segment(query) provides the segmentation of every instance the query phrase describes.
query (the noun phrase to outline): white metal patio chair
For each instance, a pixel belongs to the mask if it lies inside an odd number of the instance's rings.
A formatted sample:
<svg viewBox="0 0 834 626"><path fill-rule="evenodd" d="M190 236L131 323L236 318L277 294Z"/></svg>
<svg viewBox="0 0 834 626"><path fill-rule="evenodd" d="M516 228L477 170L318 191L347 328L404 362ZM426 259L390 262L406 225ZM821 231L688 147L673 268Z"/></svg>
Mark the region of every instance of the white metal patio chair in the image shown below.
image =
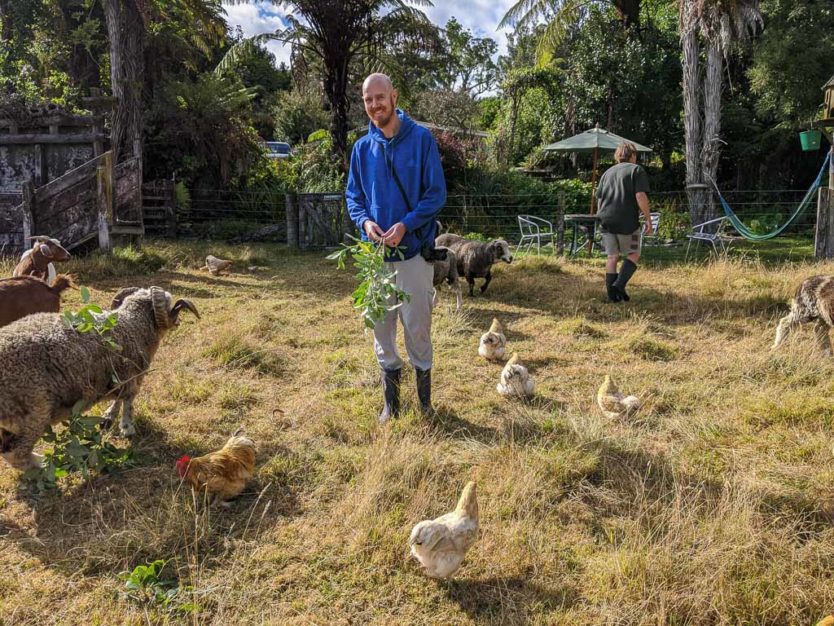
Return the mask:
<svg viewBox="0 0 834 626"><path fill-rule="evenodd" d="M658 235L658 229L661 216L661 212L651 212L650 215L651 219L652 231L652 235L645 237L641 227L641 246L645 238L648 241L654 242L655 246L659 240ZM642 218L641 221L642 224Z"/></svg>
<svg viewBox="0 0 834 626"><path fill-rule="evenodd" d="M688 257L690 247L693 241L698 243L705 242L711 245L715 254L726 252L729 248L732 242L737 240L738 238L728 234L727 229L730 222L728 217L724 216L722 217L713 219L694 226L691 233L687 235L688 241L686 256ZM716 225L714 232L709 232L707 228Z"/></svg>
<svg viewBox="0 0 834 626"><path fill-rule="evenodd" d="M518 215L518 221L521 234L521 238L516 247L516 253L519 253L523 247L525 252L529 252L535 244L537 254L540 254L542 243L546 244L548 240L555 245L555 233L553 224L549 221L539 217L525 214L526 215Z"/></svg>

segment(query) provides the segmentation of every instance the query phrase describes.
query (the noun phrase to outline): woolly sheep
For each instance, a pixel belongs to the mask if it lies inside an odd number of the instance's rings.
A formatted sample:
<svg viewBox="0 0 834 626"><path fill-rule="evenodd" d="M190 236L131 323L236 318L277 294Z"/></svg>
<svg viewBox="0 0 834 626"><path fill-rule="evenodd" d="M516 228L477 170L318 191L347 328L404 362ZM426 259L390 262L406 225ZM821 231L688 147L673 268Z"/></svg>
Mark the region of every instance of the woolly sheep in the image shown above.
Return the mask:
<svg viewBox="0 0 834 626"><path fill-rule="evenodd" d="M829 335L829 330L834 324L834 277L817 275L809 278L802 282L791 302L791 312L779 321L772 350L776 350L792 331L802 325L813 321L817 345L825 356L832 356L832 347Z"/></svg>
<svg viewBox="0 0 834 626"><path fill-rule="evenodd" d="M437 305L437 289L445 282L449 285L456 296L456 308L460 310L462 302L461 290L459 282L459 276L457 268L457 259L454 253L450 249L442 247L436 247L434 251L442 253L438 256L443 258L432 261L434 272L433 281L433 285L435 289L433 300L433 307Z"/></svg>
<svg viewBox="0 0 834 626"><path fill-rule="evenodd" d="M118 293L111 307L118 315L118 322L109 335L120 347L118 351L106 345L96 333L81 333L67 326L59 313L40 313L26 317L0 329L0 369L2 376L0 387L0 455L15 468L23 469L40 464L43 459L31 451L49 425L66 420L78 402L88 407L107 397L115 399L104 415L107 422L112 422L123 405L120 428L125 437L135 433L132 417L132 403L163 336L179 323L179 313L185 308L199 317L196 307L188 300L172 301L171 295L158 287L124 289Z"/></svg>
<svg viewBox="0 0 834 626"><path fill-rule="evenodd" d="M436 245L449 248L456 255L458 262L458 273L466 278L470 288L470 296L474 296L474 278L485 278L484 282L480 289L481 294L485 292L491 280L491 266L500 260L510 264L513 259L508 242L502 239L493 240L488 243L468 240L458 235L449 233L439 236L436 240Z"/></svg>

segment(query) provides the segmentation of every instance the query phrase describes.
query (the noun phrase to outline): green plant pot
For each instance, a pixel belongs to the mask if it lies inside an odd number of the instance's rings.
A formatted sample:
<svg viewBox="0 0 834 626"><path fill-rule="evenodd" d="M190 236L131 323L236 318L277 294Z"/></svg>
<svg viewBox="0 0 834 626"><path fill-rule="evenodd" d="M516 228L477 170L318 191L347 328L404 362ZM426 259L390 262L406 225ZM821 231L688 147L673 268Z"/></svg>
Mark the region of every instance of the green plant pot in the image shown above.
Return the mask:
<svg viewBox="0 0 834 626"><path fill-rule="evenodd" d="M801 132L799 133L802 149L804 151L815 151L820 148L821 132L817 130L810 130Z"/></svg>

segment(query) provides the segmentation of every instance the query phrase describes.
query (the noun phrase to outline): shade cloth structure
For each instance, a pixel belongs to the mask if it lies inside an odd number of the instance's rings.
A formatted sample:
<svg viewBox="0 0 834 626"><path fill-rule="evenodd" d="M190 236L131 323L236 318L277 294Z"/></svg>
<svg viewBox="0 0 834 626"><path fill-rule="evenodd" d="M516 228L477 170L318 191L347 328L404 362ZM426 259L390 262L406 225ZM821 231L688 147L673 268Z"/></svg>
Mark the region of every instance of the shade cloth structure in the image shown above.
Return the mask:
<svg viewBox="0 0 834 626"><path fill-rule="evenodd" d="M594 205L599 151L615 151L620 144L625 142L634 144L638 152L651 153L651 149L642 145L601 128L597 124L595 127L569 138L545 146L542 150L557 152L588 154L593 154L592 192L590 213L594 213Z"/></svg>

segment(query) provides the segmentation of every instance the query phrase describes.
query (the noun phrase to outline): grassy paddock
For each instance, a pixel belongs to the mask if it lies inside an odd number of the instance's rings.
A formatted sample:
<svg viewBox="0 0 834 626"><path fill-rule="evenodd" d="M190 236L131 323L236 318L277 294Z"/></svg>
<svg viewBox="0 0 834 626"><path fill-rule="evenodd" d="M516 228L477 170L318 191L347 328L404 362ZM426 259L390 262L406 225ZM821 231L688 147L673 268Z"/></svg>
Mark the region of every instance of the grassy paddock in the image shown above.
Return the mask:
<svg viewBox="0 0 834 626"><path fill-rule="evenodd" d="M777 355L768 353L776 322L799 280L834 267L808 263L805 254L785 265L747 255L713 262L670 263L662 251L650 251L632 283L633 302L617 306L602 302L602 261L569 262L533 257L498 269L486 297L466 298L464 311L455 313L447 291L435 315L435 418L418 417L411 373L405 375L406 415L385 429L375 424L381 393L370 340L350 306L351 272L339 272L319 254L291 254L281 247L162 242L118 252L115 261L98 257L76 260L68 267L102 304L121 286L157 284L198 304L202 321L186 315L158 352L136 405L135 469L85 482L76 477L36 502L18 486L18 474L0 464L0 624L272 623L277 624L810 624L834 608L834 436L834 363L815 353L811 329L796 334ZM231 510L199 513L173 472L176 457L215 449L241 423L259 445L257 478ZM406 539L414 522L451 509L465 481L478 479L482 534L454 581L426 580L408 554ZM504 322L511 350L517 350L537 381L538 395L529 405L505 401L494 391L501 367L477 358L477 340L495 315ZM123 600L118 573L160 558L197 606L191 612ZM606 420L594 404L594 393L608 371L624 391L644 397L646 407L629 422ZM234 275L214 278L196 270L207 252L236 260ZM73 292L66 305L77 308L81 298Z"/></svg>

